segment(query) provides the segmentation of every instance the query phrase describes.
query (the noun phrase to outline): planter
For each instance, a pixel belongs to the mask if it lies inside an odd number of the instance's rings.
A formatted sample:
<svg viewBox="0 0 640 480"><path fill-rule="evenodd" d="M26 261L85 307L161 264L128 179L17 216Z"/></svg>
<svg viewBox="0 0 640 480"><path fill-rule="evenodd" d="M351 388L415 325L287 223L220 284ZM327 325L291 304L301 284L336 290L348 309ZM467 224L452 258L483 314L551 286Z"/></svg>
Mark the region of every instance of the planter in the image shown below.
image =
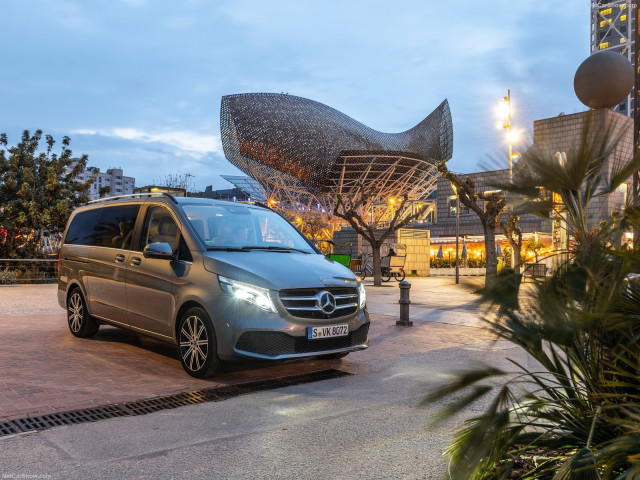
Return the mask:
<svg viewBox="0 0 640 480"><path fill-rule="evenodd" d="M459 270L459 276L484 276L486 272L486 268L462 268L462 266ZM430 268L430 276L455 276L455 268Z"/></svg>

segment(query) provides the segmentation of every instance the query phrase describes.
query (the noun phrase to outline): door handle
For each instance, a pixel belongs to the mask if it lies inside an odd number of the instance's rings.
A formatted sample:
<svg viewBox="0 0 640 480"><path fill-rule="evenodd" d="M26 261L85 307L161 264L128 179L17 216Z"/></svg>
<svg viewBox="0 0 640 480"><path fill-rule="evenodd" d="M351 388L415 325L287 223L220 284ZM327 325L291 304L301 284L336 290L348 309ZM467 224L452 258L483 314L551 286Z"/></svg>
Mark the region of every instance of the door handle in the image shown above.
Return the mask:
<svg viewBox="0 0 640 480"><path fill-rule="evenodd" d="M118 263L123 263L125 260L125 256L121 254L117 254L115 257L115 262Z"/></svg>
<svg viewBox="0 0 640 480"><path fill-rule="evenodd" d="M134 266L140 265L141 263L141 259L138 257L132 257L130 264Z"/></svg>

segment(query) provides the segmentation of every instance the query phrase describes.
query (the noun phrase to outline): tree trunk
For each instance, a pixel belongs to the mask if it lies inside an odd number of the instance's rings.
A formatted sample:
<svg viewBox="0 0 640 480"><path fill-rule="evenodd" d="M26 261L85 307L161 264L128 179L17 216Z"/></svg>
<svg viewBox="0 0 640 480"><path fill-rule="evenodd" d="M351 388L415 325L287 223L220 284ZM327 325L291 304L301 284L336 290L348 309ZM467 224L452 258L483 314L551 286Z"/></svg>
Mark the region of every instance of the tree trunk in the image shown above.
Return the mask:
<svg viewBox="0 0 640 480"><path fill-rule="evenodd" d="M495 238L495 229L487 225L483 225L485 240L486 264L485 287L487 287L491 281L497 274L497 266L498 262L496 253Z"/></svg>
<svg viewBox="0 0 640 480"><path fill-rule="evenodd" d="M374 286L381 286L382 281L381 270L381 255L380 257L382 243L376 243L372 245L372 250L373 254L372 258L373 260L374 280Z"/></svg>
<svg viewBox="0 0 640 480"><path fill-rule="evenodd" d="M519 274L521 271L521 266L522 262L521 255L521 249L516 247L513 251L514 251L514 263L513 268L515 272L515 273Z"/></svg>

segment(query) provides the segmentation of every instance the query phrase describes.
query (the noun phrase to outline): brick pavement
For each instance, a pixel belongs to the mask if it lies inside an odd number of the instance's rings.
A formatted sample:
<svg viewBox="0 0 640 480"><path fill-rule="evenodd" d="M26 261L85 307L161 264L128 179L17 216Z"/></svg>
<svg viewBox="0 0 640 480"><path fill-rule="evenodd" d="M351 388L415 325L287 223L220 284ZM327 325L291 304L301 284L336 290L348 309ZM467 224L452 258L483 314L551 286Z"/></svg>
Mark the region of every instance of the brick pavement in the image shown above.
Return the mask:
<svg viewBox="0 0 640 480"><path fill-rule="evenodd" d="M491 339L481 328L455 324L455 315L453 323L418 320L412 328L395 326L396 316L391 314L397 301L397 287L392 284L386 287L367 286L372 309L371 348L354 353L342 360L309 359L272 363L246 363L233 365L223 374L212 379L201 380L190 377L183 371L174 347L109 326L102 326L94 339L78 339L68 332L65 315L55 299L55 285L0 286L0 421L35 415L61 412L206 388L212 388L336 368L350 371L367 362L417 352L465 345L482 344ZM466 316L472 315L474 300L468 289L456 287L456 295L452 296L450 284L437 280L415 279L424 288L414 292L418 305L430 304L432 308L453 308L466 302L469 306L457 313Z"/></svg>

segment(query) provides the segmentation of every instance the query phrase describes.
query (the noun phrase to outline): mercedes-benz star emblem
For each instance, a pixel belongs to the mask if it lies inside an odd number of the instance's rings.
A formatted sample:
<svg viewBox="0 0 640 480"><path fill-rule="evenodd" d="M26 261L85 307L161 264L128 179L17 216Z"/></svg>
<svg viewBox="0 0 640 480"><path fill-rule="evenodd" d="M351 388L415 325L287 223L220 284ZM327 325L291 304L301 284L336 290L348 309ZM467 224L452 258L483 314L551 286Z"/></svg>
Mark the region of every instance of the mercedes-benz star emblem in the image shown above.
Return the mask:
<svg viewBox="0 0 640 480"><path fill-rule="evenodd" d="M336 302L334 296L330 292L326 291L320 291L316 296L316 304L319 309L326 314L330 314L333 313L336 307Z"/></svg>

